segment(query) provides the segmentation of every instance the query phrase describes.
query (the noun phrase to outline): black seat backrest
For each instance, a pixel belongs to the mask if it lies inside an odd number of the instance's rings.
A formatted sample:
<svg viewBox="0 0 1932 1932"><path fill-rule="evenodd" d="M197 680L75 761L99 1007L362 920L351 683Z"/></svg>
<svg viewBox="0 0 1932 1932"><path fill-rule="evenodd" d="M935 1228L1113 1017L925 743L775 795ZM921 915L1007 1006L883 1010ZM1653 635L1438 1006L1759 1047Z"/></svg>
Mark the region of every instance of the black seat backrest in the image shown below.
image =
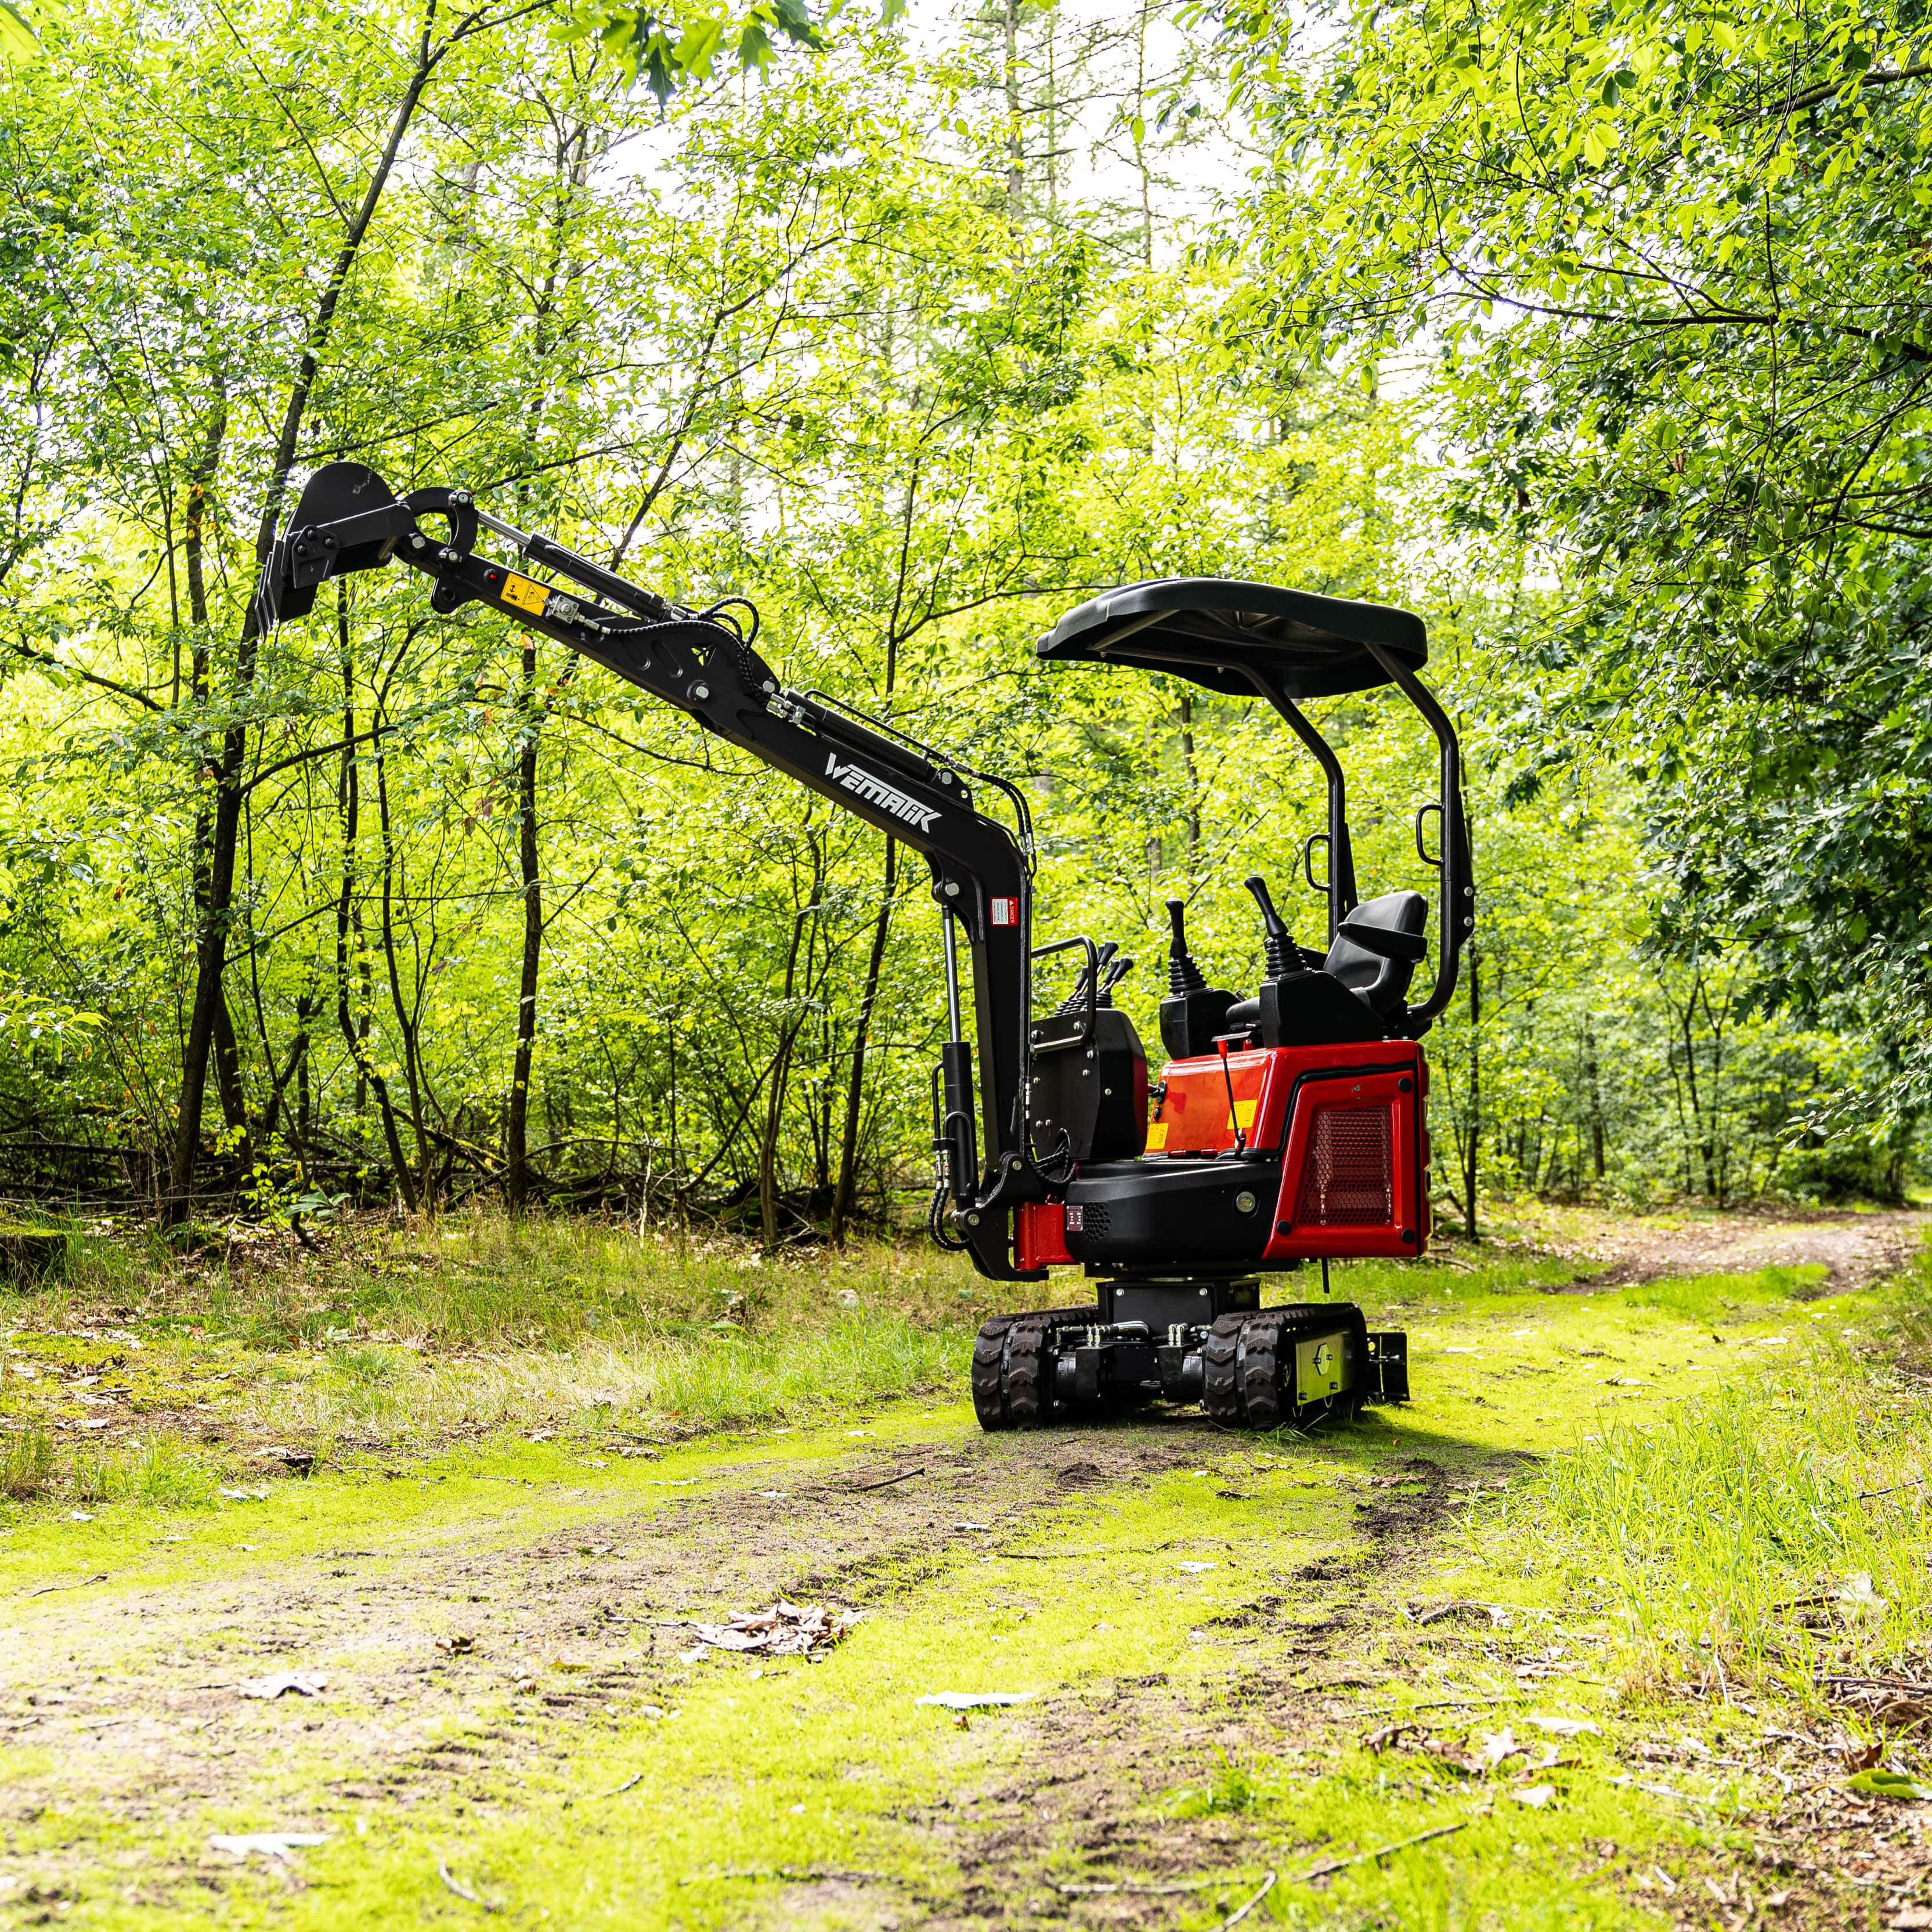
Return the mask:
<svg viewBox="0 0 1932 1932"><path fill-rule="evenodd" d="M1397 1017L1403 1009L1414 970L1413 962L1382 957L1338 934L1326 956L1323 969L1364 999L1378 1014L1388 1019ZM1378 928L1412 936L1422 935L1426 926L1427 902L1420 894L1411 891L1396 891L1359 904L1347 915L1350 923Z"/></svg>

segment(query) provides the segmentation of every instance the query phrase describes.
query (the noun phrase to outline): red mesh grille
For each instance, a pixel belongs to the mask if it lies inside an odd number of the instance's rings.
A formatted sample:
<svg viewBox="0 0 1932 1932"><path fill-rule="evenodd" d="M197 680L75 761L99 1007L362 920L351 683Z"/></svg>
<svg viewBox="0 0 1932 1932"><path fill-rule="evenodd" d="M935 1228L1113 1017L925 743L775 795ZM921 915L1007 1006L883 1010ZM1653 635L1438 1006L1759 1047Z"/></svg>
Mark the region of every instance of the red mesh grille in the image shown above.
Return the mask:
<svg viewBox="0 0 1932 1932"><path fill-rule="evenodd" d="M1304 1226L1332 1227L1388 1225L1393 1219L1390 1111L1386 1106L1320 1108L1316 1113L1296 1220Z"/></svg>

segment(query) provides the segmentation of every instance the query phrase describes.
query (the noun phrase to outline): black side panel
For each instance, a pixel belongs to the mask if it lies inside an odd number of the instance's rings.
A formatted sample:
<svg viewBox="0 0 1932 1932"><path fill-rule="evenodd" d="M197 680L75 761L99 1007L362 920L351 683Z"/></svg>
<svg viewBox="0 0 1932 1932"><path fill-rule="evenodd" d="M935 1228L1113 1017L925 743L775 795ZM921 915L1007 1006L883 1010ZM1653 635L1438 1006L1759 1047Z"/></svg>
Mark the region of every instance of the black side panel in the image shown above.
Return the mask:
<svg viewBox="0 0 1932 1932"><path fill-rule="evenodd" d="M1163 1044L1170 1059L1191 1058L1214 1052L1216 1036L1230 1030L1227 1019L1236 996L1222 989L1204 988L1170 994L1162 1000L1160 1009L1160 1023Z"/></svg>
<svg viewBox="0 0 1932 1932"><path fill-rule="evenodd" d="M1084 1166L1066 1190L1067 1251L1079 1262L1180 1264L1258 1261L1270 1238L1273 1213L1282 1180L1280 1162L1178 1162L1159 1157Z"/></svg>
<svg viewBox="0 0 1932 1932"><path fill-rule="evenodd" d="M1328 1045L1375 1041L1388 1037L1389 1028L1364 1000L1327 972L1316 970L1263 982L1259 996L1259 1026L1264 1046Z"/></svg>
<svg viewBox="0 0 1932 1932"><path fill-rule="evenodd" d="M1147 1068L1144 1052L1130 1016L1118 1009L1107 1007L1096 1011L1091 1046L1036 1044L1030 1124L1036 1159L1050 1161L1060 1148L1063 1132L1073 1160L1107 1162L1136 1160L1146 1147ZM1078 1019L1058 1016L1034 1027L1035 1042L1050 1042L1055 1028L1072 1032Z"/></svg>
<svg viewBox="0 0 1932 1932"><path fill-rule="evenodd" d="M1120 1280L1100 1283L1101 1302L1108 1320L1116 1322L1144 1322L1154 1334L1160 1336L1176 1323L1205 1326L1230 1312L1253 1312L1259 1308L1259 1282L1251 1277L1180 1282Z"/></svg>

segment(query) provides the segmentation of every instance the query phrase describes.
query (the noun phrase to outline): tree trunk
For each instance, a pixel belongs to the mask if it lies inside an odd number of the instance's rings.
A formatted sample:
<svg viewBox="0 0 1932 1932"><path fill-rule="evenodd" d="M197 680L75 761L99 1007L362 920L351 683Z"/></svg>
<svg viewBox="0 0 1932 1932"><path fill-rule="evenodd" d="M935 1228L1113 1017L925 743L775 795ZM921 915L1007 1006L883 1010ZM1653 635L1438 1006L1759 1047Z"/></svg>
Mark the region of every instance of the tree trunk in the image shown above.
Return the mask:
<svg viewBox="0 0 1932 1932"><path fill-rule="evenodd" d="M374 744L380 826L382 843L382 934L391 1001L404 1050L404 1066L410 1119L416 1148L420 1193L427 1199L433 1186L434 1153L424 1125L417 1028L402 992L394 931L394 842L386 782L386 758L379 734Z"/></svg>
<svg viewBox="0 0 1932 1932"><path fill-rule="evenodd" d="M515 1052L506 1130L506 1196L512 1209L520 1210L527 1198L530 1180L527 1152L528 1100L536 1028L536 1001L543 933L543 919L537 824L537 778L538 728L536 706L538 653L534 640L525 642L522 652L521 740L518 764L520 869L524 916Z"/></svg>
<svg viewBox="0 0 1932 1932"><path fill-rule="evenodd" d="M1008 118L1006 184L1010 225L1017 215L1024 182L1024 134L1019 80L1018 37L1020 0L1005 0L1004 14L1004 83Z"/></svg>
<svg viewBox="0 0 1932 1932"><path fill-rule="evenodd" d="M1601 1099L1599 1056L1593 1028L1586 1022L1585 1038L1589 1099L1592 1152L1594 1178L1600 1184L1606 1176L1606 1134Z"/></svg>
<svg viewBox="0 0 1932 1932"><path fill-rule="evenodd" d="M1479 1039L1481 1009L1479 954L1472 944L1468 953L1470 976L1468 1070L1468 1121L1462 1167L1465 1186L1463 1212L1467 1236L1473 1242L1478 1238L1477 1215L1481 1119Z"/></svg>
<svg viewBox="0 0 1932 1932"><path fill-rule="evenodd" d="M883 885L883 898L874 928L849 1070L838 1179L830 1220L830 1239L835 1245L843 1245L855 1200L857 1158L865 1071L871 1028L878 993L895 897L897 842L887 836Z"/></svg>
<svg viewBox="0 0 1932 1932"><path fill-rule="evenodd" d="M806 928L808 910L802 909L795 916L787 959L782 996L783 1006L779 1042L771 1071L766 1117L758 1155L758 1172L762 1244L767 1252L776 1251L778 1239L777 1212L778 1203L777 1154L792 1050L796 1028L790 1012L801 941Z"/></svg>
<svg viewBox="0 0 1932 1932"><path fill-rule="evenodd" d="M359 769L356 751L351 661L347 651L346 588L338 580L338 620L345 693L343 718L344 748L340 782L343 852L336 922L337 1009L338 1024L356 1067L358 1103L366 1087L376 1097L397 1187L410 1211L417 1209L418 1197L409 1163L404 1153L394 1108L385 1079L374 1066L370 1050L368 965L356 904L359 811ZM356 976L364 992L360 1015L352 1010L351 934L356 935Z"/></svg>
<svg viewBox="0 0 1932 1932"><path fill-rule="evenodd" d="M206 538L208 493L219 466L226 425L226 396L218 383L215 402L202 448L190 478L184 515L182 548L190 621L194 630L190 688L196 702L206 702L210 657L208 644L209 611L206 590ZM245 1172L253 1164L244 1090L241 1078L239 1046L224 991L208 1014L218 1086L227 1135ZM211 821L205 810L196 816L193 896L198 938L206 934L211 922L214 863ZM198 1155L201 1109L197 1099L192 1118L194 1147ZM192 1020L189 1041L195 1037Z"/></svg>

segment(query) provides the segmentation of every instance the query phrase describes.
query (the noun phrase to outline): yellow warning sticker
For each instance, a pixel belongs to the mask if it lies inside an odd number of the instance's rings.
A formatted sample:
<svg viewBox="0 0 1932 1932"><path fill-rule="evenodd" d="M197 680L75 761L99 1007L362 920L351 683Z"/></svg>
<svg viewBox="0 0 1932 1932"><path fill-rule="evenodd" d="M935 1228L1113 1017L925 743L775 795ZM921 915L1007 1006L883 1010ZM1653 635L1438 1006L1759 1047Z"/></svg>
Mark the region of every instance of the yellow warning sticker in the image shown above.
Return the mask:
<svg viewBox="0 0 1932 1932"><path fill-rule="evenodd" d="M1166 1150L1168 1123L1157 1120L1150 1123L1147 1130L1146 1146L1148 1151L1157 1152Z"/></svg>
<svg viewBox="0 0 1932 1932"><path fill-rule="evenodd" d="M1230 1132L1238 1130L1244 1133L1252 1130L1258 1102L1255 1099L1236 1100L1234 1104L1233 1112L1226 1124Z"/></svg>
<svg viewBox="0 0 1932 1932"><path fill-rule="evenodd" d="M552 593L548 587L513 573L506 573L502 596L503 602L536 615L542 613Z"/></svg>

